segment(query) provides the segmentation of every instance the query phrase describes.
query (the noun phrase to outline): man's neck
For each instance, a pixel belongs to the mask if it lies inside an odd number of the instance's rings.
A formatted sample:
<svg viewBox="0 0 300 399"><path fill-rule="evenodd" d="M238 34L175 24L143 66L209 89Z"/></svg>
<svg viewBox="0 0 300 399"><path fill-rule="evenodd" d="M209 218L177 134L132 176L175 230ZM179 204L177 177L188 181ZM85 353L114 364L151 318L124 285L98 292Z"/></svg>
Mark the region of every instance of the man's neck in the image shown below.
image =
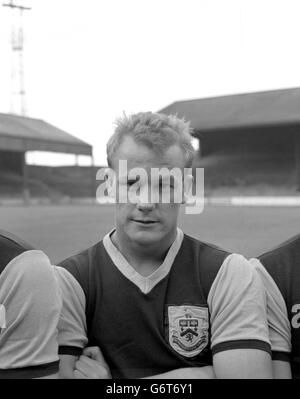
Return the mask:
<svg viewBox="0 0 300 399"><path fill-rule="evenodd" d="M147 276L153 273L163 262L169 249L173 243L176 237L177 232L176 231L167 239L163 242L156 243L152 245L140 245L137 243L126 239L123 234L120 234L117 230L112 234L111 239L114 244L122 254L131 266L139 273L144 276Z"/></svg>

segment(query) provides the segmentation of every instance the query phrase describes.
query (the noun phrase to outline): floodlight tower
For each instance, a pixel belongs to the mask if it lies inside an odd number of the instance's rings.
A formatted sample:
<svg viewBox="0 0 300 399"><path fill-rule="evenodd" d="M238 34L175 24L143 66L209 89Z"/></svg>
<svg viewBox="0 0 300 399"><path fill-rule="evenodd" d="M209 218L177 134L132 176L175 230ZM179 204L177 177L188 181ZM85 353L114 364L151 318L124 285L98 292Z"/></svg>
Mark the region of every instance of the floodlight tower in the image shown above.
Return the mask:
<svg viewBox="0 0 300 399"><path fill-rule="evenodd" d="M26 95L24 81L23 49L24 42L23 27L23 12L32 8L14 4L13 0L10 0L10 2L1 4L5 7L9 7L12 14L11 37L12 62L11 73L11 87L10 108L10 112L15 114L26 115Z"/></svg>

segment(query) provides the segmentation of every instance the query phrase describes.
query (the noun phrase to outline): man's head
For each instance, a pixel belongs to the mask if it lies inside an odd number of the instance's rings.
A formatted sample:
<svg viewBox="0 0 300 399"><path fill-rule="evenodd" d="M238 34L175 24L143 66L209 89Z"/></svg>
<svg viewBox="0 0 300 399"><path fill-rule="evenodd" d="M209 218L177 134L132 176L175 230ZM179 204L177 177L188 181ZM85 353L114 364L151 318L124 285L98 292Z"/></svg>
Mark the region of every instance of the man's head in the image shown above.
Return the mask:
<svg viewBox="0 0 300 399"><path fill-rule="evenodd" d="M162 174L157 181L151 173L156 169L165 168L165 172L175 168L181 172L181 181L184 168L190 168L192 163L194 152L192 145L189 124L182 119L172 116L147 112L129 116L125 116L117 120L115 132L108 142L107 147L108 166L116 172L117 197L116 218L117 233L127 240L133 241L137 244L150 245L172 239L176 233L177 221L180 203L174 201L174 192L178 186L178 178L165 179ZM120 203L120 191L131 194L133 188L138 193L137 200ZM151 190L159 194L160 199L165 191L169 190L171 195L168 203L153 200L151 196ZM132 170L140 170L141 174L130 176ZM122 165L126 162L126 168ZM146 178L142 178L141 173Z"/></svg>

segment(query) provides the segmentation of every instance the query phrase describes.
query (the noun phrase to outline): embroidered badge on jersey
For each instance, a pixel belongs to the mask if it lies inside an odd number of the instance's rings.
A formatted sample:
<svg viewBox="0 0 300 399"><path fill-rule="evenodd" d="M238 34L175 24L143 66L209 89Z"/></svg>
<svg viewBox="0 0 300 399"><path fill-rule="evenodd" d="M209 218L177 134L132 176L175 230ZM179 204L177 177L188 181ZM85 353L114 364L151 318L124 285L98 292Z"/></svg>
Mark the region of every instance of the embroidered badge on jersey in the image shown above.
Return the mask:
<svg viewBox="0 0 300 399"><path fill-rule="evenodd" d="M193 357L200 353L208 344L208 330L209 326L208 317L208 309L209 308L191 305L184 305L180 306L168 306L169 343L174 350L185 357Z"/></svg>

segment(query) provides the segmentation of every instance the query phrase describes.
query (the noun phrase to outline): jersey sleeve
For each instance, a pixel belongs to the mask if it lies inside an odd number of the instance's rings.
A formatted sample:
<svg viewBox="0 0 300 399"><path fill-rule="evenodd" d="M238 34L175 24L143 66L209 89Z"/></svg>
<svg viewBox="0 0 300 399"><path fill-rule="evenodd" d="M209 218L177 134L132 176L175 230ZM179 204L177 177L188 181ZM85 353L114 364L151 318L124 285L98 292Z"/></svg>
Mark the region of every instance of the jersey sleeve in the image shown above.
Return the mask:
<svg viewBox="0 0 300 399"><path fill-rule="evenodd" d="M256 349L271 352L268 330L266 308L266 295L262 282L251 264L242 255L232 254L226 257L213 282L208 295L208 305L210 313L211 329L211 345L213 355L224 350L239 349Z"/></svg>
<svg viewBox="0 0 300 399"><path fill-rule="evenodd" d="M279 289L269 273L258 259L251 259L250 261L261 279L265 287L267 298L267 316L268 320L270 341L271 341L272 355L273 360L290 361L291 343L291 330L287 311L286 304Z"/></svg>
<svg viewBox="0 0 300 399"><path fill-rule="evenodd" d="M58 354L57 327L62 305L61 298L52 266L49 259L42 251L30 250L19 254L8 263L0 275L0 298L2 321L0 325L0 378L40 378L58 373Z"/></svg>
<svg viewBox="0 0 300 399"><path fill-rule="evenodd" d="M86 346L88 341L87 337L87 333L85 309L86 301L84 292L80 285L73 275L67 270L59 266L55 266L56 276L61 294L62 300L62 309L58 325L58 336L59 354L65 354L77 356L80 356L84 347Z"/></svg>

